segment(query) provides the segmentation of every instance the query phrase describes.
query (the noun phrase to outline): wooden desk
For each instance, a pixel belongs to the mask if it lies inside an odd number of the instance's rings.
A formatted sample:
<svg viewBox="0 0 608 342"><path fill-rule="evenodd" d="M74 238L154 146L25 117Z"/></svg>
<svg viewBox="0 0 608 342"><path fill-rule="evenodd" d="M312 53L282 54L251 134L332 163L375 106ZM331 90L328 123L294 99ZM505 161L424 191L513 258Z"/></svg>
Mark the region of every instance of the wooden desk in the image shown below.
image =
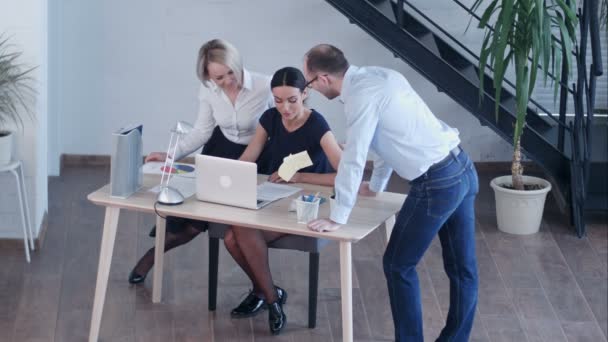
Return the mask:
<svg viewBox="0 0 608 342"><path fill-rule="evenodd" d="M164 216L168 215L221 223L238 225L272 231L334 240L339 242L340 250L340 259L343 341L353 341L352 290L352 268L351 245L365 237L381 224L386 224L388 235L393 226L395 213L399 211L406 195L384 192L373 198L359 197L347 224L337 231L333 232L320 233L309 230L304 224L296 224L296 212L288 212L289 203L294 196L273 203L260 210L245 209L198 201L194 197L187 199L182 205L172 206L157 205L157 211ZM88 195L88 199L94 203L106 207L91 324L89 338L90 342L97 341L99 333L119 215L121 209L153 213L156 195L146 190L158 184L159 176L145 176L142 190L125 199L110 197L108 185ZM152 299L155 304L161 301L165 231L165 220L157 215L157 225L155 243L155 256ZM305 184L295 184L303 189L306 194L319 191L327 198L332 188ZM329 213L329 205L321 205L318 217L327 217ZM264 181L267 176L260 176L258 181Z"/></svg>

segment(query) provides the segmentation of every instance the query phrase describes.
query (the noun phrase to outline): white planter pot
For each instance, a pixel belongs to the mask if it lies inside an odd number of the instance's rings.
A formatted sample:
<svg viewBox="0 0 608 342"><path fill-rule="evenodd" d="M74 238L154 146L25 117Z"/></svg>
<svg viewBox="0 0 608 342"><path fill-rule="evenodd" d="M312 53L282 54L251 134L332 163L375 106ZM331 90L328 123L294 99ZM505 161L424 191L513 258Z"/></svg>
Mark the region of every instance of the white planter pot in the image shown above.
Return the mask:
<svg viewBox="0 0 608 342"><path fill-rule="evenodd" d="M545 201L547 194L551 189L551 184L547 181L540 178L528 176L523 176L524 184L538 184L544 187L539 190L524 191L508 189L501 186L503 184L512 185L512 180L511 176L501 176L493 179L490 184L493 189L495 194L497 221L499 230L507 233L523 235L534 234L539 230L544 208Z"/></svg>
<svg viewBox="0 0 608 342"><path fill-rule="evenodd" d="M11 160L12 155L13 133L9 132L8 131L9 135L4 135L7 131L0 131L0 165L8 164Z"/></svg>

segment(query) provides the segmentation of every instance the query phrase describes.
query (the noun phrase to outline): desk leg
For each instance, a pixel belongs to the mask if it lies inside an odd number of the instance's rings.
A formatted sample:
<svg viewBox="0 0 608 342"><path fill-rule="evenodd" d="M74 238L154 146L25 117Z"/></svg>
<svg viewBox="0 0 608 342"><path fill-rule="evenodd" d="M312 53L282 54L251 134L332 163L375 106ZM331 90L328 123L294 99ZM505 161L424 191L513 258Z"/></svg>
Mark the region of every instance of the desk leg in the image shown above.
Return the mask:
<svg viewBox="0 0 608 342"><path fill-rule="evenodd" d="M120 209L112 207L106 207L104 223L100 253L97 276L93 309L89 338L89 342L95 342L98 340L103 309L107 287L115 240Z"/></svg>
<svg viewBox="0 0 608 342"><path fill-rule="evenodd" d="M393 215L387 219L384 224L385 225L386 237L387 244L390 239L392 231L394 227L395 223L396 220L395 215Z"/></svg>
<svg viewBox="0 0 608 342"><path fill-rule="evenodd" d="M351 248L352 246L350 242L340 241L340 262L341 284L342 317L342 323L343 337L342 341L347 342L353 342L353 316L352 293L352 257Z"/></svg>
<svg viewBox="0 0 608 342"><path fill-rule="evenodd" d="M154 268L153 281L153 292L152 299L153 303L161 303L162 287L163 272L164 252L165 240L166 226L166 220L159 216L157 216L156 227L155 250Z"/></svg>

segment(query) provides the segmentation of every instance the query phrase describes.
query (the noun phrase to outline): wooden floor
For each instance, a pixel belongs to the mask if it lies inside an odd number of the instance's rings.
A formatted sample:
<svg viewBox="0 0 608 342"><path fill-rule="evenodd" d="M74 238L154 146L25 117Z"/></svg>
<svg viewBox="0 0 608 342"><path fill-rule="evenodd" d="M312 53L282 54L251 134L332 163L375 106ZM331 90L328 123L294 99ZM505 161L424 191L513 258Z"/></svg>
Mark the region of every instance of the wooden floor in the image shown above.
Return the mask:
<svg viewBox="0 0 608 342"><path fill-rule="evenodd" d="M321 254L320 291L317 329L307 329L307 256L299 252L271 251L271 265L276 283L289 291L289 300L285 307L289 325L280 336L271 337L268 332L266 312L251 319L233 320L228 311L244 297L250 285L222 246L220 256L218 311L207 312L207 235L202 235L187 245L169 253L166 259L162 304L151 304L151 276L143 286L130 286L125 279L137 258L154 243L146 234L154 220L153 216L123 212L120 219L101 331L102 341L341 341L338 247L329 245ZM479 305L471 341L607 341L607 292L608 229L606 223L590 224L588 238L577 239L567 225L567 219L559 215L552 201L548 205L540 234L522 237L501 234L496 228L493 197L488 184L491 175L480 175L481 191L477 203L477 250L480 278ZM22 250L0 249L0 341L85 341L88 336L104 210L87 202L86 195L109 181L107 168L67 168L61 177L51 179L49 186L49 226L43 248L34 253L31 265L25 262ZM353 246L353 263L354 334L357 341L393 341L393 327L381 261L384 246L383 229ZM419 267L424 309L424 327L427 340L434 340L443 325L448 306L449 287L442 265L440 244L435 240ZM405 192L408 186L402 181L392 180L389 190Z"/></svg>

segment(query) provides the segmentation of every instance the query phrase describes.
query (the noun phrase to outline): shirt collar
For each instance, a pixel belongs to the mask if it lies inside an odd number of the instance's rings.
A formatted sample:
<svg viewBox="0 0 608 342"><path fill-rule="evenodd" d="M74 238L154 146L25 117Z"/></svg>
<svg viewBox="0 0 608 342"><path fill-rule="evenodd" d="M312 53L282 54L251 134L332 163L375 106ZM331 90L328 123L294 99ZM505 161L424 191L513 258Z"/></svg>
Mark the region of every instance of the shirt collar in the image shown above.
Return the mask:
<svg viewBox="0 0 608 342"><path fill-rule="evenodd" d="M244 69L243 70L243 89L251 90L253 86L253 81L251 73L248 70Z"/></svg>
<svg viewBox="0 0 608 342"><path fill-rule="evenodd" d="M253 86L253 79L251 74L248 70L244 69L243 70L243 84L242 88L247 90L251 90ZM216 85L214 81L209 80L205 82L207 82L210 89L216 93L217 93L221 92L221 88Z"/></svg>
<svg viewBox="0 0 608 342"><path fill-rule="evenodd" d="M347 98L349 89L351 84L352 78L357 72L360 68L354 65L350 65L343 77L342 86L339 99L342 103L344 103L346 98Z"/></svg>

